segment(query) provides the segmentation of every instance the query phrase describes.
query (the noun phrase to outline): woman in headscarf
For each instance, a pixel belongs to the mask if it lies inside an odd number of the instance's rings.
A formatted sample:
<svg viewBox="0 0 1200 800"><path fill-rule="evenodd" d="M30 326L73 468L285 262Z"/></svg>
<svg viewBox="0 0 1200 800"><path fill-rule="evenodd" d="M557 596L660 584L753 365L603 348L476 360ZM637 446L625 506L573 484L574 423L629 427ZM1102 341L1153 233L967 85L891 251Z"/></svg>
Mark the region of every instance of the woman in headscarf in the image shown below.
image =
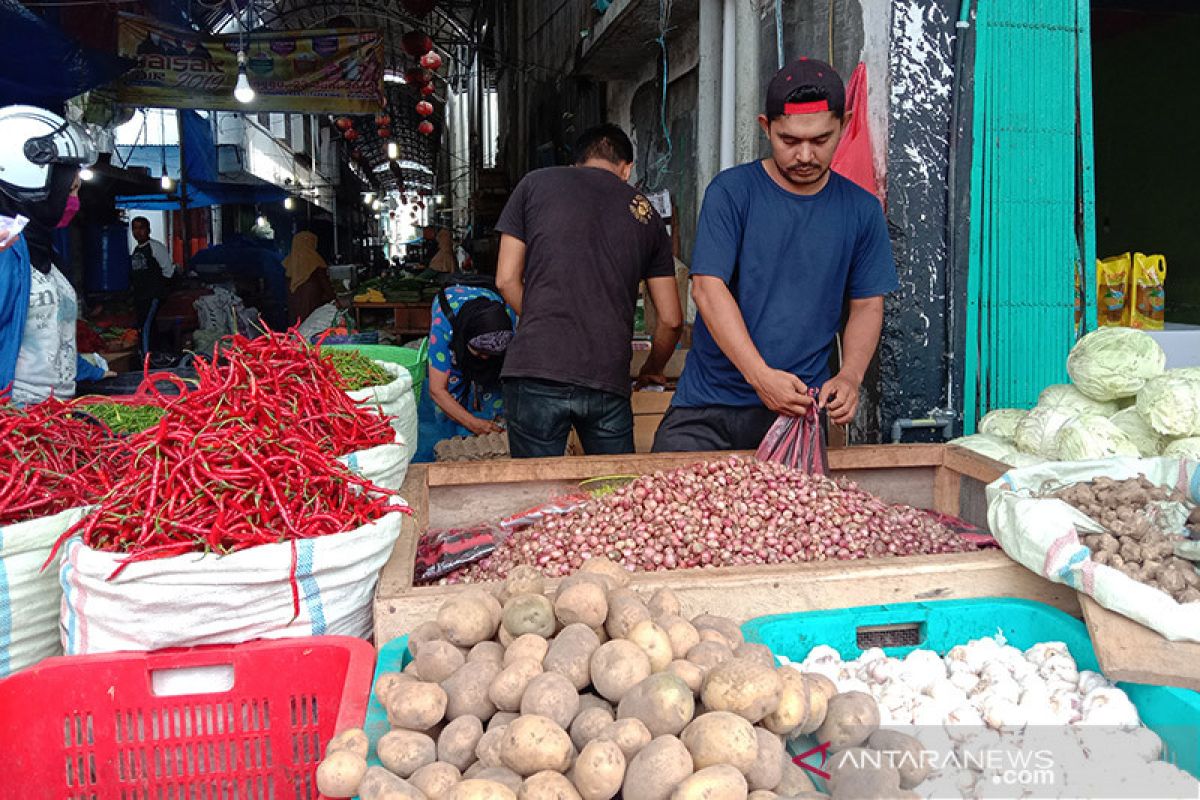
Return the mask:
<svg viewBox="0 0 1200 800"><path fill-rule="evenodd" d="M433 302L429 347L429 391L440 419L453 422L453 430L446 431L446 436L493 433L502 430L495 420L503 415L500 375L504 356L515 329L516 316L495 291L481 287L454 285L445 288Z"/></svg>
<svg viewBox="0 0 1200 800"><path fill-rule="evenodd" d="M318 239L315 233L308 231L300 231L293 238L291 251L283 263L289 282L288 305L289 326L303 322L317 308L333 301L335 293L329 277L327 261L317 252Z"/></svg>

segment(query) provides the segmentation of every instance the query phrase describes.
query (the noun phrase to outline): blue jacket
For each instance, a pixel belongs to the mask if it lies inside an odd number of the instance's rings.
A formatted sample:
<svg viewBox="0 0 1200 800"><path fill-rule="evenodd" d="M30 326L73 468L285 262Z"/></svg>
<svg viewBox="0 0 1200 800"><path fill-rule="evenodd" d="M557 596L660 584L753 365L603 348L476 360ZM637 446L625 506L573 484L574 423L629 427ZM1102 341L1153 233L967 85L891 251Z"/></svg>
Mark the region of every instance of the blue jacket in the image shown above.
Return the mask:
<svg viewBox="0 0 1200 800"><path fill-rule="evenodd" d="M30 257L23 234L13 245L0 253L0 392L11 390L25 325L31 288Z"/></svg>

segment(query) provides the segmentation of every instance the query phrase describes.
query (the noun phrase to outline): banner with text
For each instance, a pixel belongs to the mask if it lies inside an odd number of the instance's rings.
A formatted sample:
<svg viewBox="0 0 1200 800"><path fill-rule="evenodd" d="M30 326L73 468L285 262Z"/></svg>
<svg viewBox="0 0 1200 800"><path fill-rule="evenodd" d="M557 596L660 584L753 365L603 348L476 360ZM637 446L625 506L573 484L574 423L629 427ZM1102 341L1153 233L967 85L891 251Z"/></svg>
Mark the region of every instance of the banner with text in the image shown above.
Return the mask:
<svg viewBox="0 0 1200 800"><path fill-rule="evenodd" d="M122 55L139 60L139 67L126 74L117 84L119 102L140 106L235 111L309 113L374 113L383 106L383 50L379 32L345 29L281 31L236 35L210 36L161 24L145 18L123 14L120 21L119 50ZM237 78L237 51L244 46L247 59L247 75L256 95L252 103L242 104L232 96Z"/></svg>

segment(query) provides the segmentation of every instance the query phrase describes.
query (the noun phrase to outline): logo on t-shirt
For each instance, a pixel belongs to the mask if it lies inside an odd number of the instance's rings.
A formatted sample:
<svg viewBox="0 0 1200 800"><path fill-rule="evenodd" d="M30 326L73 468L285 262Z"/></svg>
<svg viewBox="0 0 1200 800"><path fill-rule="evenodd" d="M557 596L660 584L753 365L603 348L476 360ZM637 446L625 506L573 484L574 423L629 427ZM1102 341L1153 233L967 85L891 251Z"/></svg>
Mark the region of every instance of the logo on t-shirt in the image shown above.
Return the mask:
<svg viewBox="0 0 1200 800"><path fill-rule="evenodd" d="M637 194L630 203L629 209L634 218L643 225L648 224L652 217L653 213L653 208L649 200L641 194Z"/></svg>

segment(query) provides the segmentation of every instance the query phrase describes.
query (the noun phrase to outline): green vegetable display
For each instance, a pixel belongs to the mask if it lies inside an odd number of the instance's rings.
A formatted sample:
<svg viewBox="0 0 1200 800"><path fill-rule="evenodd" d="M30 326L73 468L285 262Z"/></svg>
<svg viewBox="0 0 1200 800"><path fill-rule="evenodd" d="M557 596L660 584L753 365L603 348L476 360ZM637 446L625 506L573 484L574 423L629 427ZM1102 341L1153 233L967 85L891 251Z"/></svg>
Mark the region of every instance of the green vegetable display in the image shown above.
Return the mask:
<svg viewBox="0 0 1200 800"><path fill-rule="evenodd" d="M115 433L124 435L137 433L147 429L158 423L166 411L160 407L147 404L138 405L110 402L102 402L84 405L82 410L91 416L103 422Z"/></svg>
<svg viewBox="0 0 1200 800"><path fill-rule="evenodd" d="M348 391L355 391L374 386L379 386L392 382L393 378L388 372L371 359L356 351L350 350L327 350L322 354L331 360L341 376L346 382Z"/></svg>
<svg viewBox="0 0 1200 800"><path fill-rule="evenodd" d="M1073 383L1081 392L1094 400L1105 401L1133 396L1141 391L1147 380L1163 373L1165 366L1165 353L1159 344L1145 332L1128 328L1104 327L1090 333L1079 340L1072 349L1067 360L1067 370Z"/></svg>

